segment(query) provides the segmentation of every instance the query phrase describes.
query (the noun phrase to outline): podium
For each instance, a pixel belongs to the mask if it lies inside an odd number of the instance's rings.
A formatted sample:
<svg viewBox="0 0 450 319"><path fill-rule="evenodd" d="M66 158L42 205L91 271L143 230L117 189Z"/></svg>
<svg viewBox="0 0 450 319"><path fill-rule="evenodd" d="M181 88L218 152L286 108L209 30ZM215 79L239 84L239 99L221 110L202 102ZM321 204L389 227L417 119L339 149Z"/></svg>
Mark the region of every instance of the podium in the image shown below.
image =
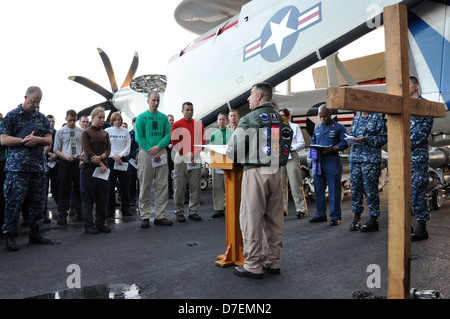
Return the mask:
<svg viewBox="0 0 450 319"><path fill-rule="evenodd" d="M226 222L226 250L224 254L218 255L215 264L222 267L226 267L234 265L242 266L244 263L242 236L240 226L239 218L241 195L241 187L243 170L242 166L233 164L233 162L225 155L219 153L211 150L211 168L223 170L225 175L225 192L226 214L225 220Z"/></svg>

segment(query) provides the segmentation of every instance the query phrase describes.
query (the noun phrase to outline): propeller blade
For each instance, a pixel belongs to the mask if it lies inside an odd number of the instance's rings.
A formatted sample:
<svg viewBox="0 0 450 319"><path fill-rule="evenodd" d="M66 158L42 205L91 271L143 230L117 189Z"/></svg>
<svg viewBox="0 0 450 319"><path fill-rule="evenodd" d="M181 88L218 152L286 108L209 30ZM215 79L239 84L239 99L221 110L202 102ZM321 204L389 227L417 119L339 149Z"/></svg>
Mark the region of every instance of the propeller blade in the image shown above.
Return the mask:
<svg viewBox="0 0 450 319"><path fill-rule="evenodd" d="M102 106L106 109L104 110L109 110L111 107L112 103L108 101L106 101L101 103L93 105L89 107L85 108L77 113L79 119L82 115L85 115L90 116L91 112L96 108ZM114 106L113 107L115 110Z"/></svg>
<svg viewBox="0 0 450 319"><path fill-rule="evenodd" d="M106 119L104 120L107 121L111 124L110 121L111 116L113 113L118 111L113 104L114 103L110 103L110 104L109 108L106 108L107 111L109 109L110 111Z"/></svg>
<svg viewBox="0 0 450 319"><path fill-rule="evenodd" d="M312 138L314 131L315 127L315 123L308 118L306 120L306 130L310 137L311 136Z"/></svg>
<svg viewBox="0 0 450 319"><path fill-rule="evenodd" d="M112 92L116 92L118 89L115 76L112 65L109 58L103 50L99 48L97 48L98 51L105 67L110 83L111 84Z"/></svg>
<svg viewBox="0 0 450 319"><path fill-rule="evenodd" d="M80 76L70 76L69 79L85 86L98 93L104 97L109 100L113 97L113 94L96 83L84 77Z"/></svg>
<svg viewBox="0 0 450 319"><path fill-rule="evenodd" d="M125 80L121 87L122 88L129 86L137 70L138 65L139 61L138 53L136 52L135 52L131 65Z"/></svg>

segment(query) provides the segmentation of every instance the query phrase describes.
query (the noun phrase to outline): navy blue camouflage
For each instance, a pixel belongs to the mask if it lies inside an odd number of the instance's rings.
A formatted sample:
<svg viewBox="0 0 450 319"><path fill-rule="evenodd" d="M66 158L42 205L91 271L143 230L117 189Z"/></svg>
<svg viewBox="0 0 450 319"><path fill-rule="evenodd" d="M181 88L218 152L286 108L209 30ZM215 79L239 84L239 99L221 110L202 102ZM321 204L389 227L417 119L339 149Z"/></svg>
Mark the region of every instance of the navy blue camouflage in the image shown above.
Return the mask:
<svg viewBox="0 0 450 319"><path fill-rule="evenodd" d="M30 228L37 228L42 224L46 193L45 191L46 183L46 178L45 173L31 172L7 172L4 184L4 195L7 202L5 209L4 224L2 228L3 233L15 233L20 215L22 204L25 199L29 201L29 218ZM44 190L40 191L28 192L30 187L32 187L36 190Z"/></svg>
<svg viewBox="0 0 450 319"><path fill-rule="evenodd" d="M427 195L429 179L428 172L428 163L412 162L411 171L411 195L412 213L416 216L416 220L420 220L427 221L430 219L430 211L428 203Z"/></svg>
<svg viewBox="0 0 450 319"><path fill-rule="evenodd" d="M361 116L361 114L355 115L349 134L357 138L365 136L367 141L352 146L350 155L349 162L368 163L381 163L381 149L387 142L387 127L382 115L378 113L370 113L366 116Z"/></svg>
<svg viewBox="0 0 450 319"><path fill-rule="evenodd" d="M365 194L370 216L378 217L380 213L379 202L379 193L378 184L381 171L380 167L381 159L381 147L387 143L387 129L386 124L382 115L377 113L370 113L365 116L358 114L354 117L349 134L357 138L365 136L367 138L364 142L353 145L350 154L349 161L351 194L352 200L352 213L362 213L364 209L363 200Z"/></svg>
<svg viewBox="0 0 450 319"><path fill-rule="evenodd" d="M17 146L8 147L8 154L5 167L5 171L25 172L45 172L45 164L43 158L44 146L39 144L33 147L25 147L21 145ZM40 128L40 132L35 132L35 135L43 136L52 133L50 129L50 123L46 116L38 111L34 111L30 113L23 110L21 104L18 107L7 113L3 120L0 134L6 134L10 136L16 136L25 125L29 122L36 124Z"/></svg>
<svg viewBox="0 0 450 319"><path fill-rule="evenodd" d="M428 136L430 135L434 121L434 119L430 118L415 116L410 116L410 126L411 148L411 162L422 163L428 163L429 159L428 150Z"/></svg>
<svg viewBox="0 0 450 319"><path fill-rule="evenodd" d="M5 167L6 177L4 185L5 207L5 215L2 230L4 234L14 234L16 231L17 222L19 218L23 200L29 201L29 220L31 229L38 229L42 222L45 204L46 190L46 180L44 146L39 144L32 147L28 147L24 145L10 146L8 148L7 158ZM2 123L0 134L5 134L15 137L26 125L33 126L34 135L42 137L51 133L49 120L41 113L37 111L29 112L24 111L21 104L18 107L7 113Z"/></svg>
<svg viewBox="0 0 450 319"><path fill-rule="evenodd" d="M411 155L411 196L412 212L416 217L417 220L429 221L430 217L430 210L428 204L427 195L429 179L428 174L428 164L429 160L428 147L428 137L431 132L434 121L434 119L425 117L411 116L410 119Z"/></svg>

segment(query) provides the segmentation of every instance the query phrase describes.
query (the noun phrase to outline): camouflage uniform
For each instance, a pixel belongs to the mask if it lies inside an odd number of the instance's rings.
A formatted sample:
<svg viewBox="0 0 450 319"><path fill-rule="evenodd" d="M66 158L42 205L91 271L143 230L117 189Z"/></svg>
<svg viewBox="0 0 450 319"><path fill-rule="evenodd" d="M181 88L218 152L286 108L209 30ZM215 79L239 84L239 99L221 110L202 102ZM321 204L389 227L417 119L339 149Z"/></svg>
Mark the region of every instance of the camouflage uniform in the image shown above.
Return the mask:
<svg viewBox="0 0 450 319"><path fill-rule="evenodd" d="M410 116L411 158L411 199L413 214L415 215L417 220L428 221L430 218L430 212L427 199L428 183L428 163L429 159L428 150L428 137L430 133L434 122L434 118L429 118L414 116Z"/></svg>
<svg viewBox="0 0 450 319"><path fill-rule="evenodd" d="M350 180L352 203L352 213L362 213L364 208L363 203L363 193L365 192L367 204L370 216L378 217L380 213L379 204L379 194L378 183L380 174L381 152L381 147L387 143L387 127L381 114L375 113L370 113L366 116L358 114L354 117L349 134L357 138L365 136L366 140L362 143L353 145L351 150L349 159L350 165Z"/></svg>
<svg viewBox="0 0 450 319"><path fill-rule="evenodd" d="M37 144L35 147L26 147L21 145L8 147L8 153L5 167L6 175L6 179L4 184L5 206L5 220L2 228L3 234L13 234L16 230L16 225L19 218L20 210L27 193L30 200L29 209L30 227L33 229L39 228L43 218L46 194L46 178L44 156L44 145ZM15 109L7 113L3 121L0 134L6 134L10 136L16 136L21 129L25 126L27 122L32 122L40 128L40 132L35 132L34 135L39 136L43 136L51 133L49 120L41 113L37 111L30 113L23 110L22 105L20 105Z"/></svg>

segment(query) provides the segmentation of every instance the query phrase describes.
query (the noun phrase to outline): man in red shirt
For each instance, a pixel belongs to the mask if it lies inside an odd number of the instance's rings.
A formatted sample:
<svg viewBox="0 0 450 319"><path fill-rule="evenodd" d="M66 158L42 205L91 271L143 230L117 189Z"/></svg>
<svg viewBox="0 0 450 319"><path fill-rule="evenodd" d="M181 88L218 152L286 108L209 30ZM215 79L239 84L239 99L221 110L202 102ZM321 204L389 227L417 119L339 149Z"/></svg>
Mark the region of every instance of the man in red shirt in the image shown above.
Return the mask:
<svg viewBox="0 0 450 319"><path fill-rule="evenodd" d="M200 153L203 148L193 145L204 145L204 127L202 123L193 119L193 104L190 102L184 102L182 108L183 118L177 121L172 125L171 138L173 146L172 153L172 157L174 161L174 199L177 218L177 222L185 222L184 211L184 194L187 182L189 185L190 195L189 208L189 219L200 221L201 217L198 214L201 200L200 196L201 172L201 160Z"/></svg>

